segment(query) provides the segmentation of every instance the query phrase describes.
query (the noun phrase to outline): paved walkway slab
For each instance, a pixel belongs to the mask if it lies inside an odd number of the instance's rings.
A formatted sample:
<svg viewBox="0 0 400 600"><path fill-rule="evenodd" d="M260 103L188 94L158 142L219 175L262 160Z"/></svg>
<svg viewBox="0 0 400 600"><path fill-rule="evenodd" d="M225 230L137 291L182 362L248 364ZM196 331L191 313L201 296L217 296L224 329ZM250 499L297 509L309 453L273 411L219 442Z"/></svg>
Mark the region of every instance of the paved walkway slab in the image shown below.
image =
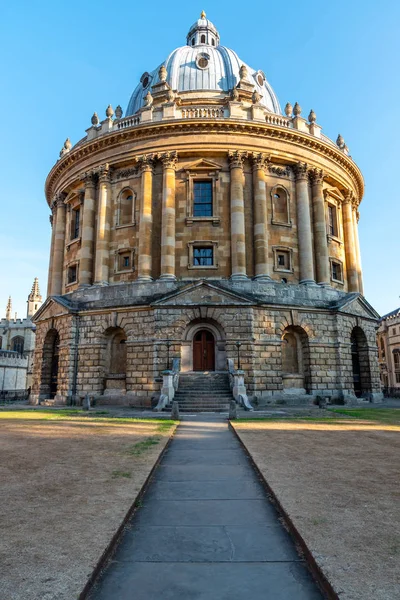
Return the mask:
<svg viewBox="0 0 400 600"><path fill-rule="evenodd" d="M130 522L112 560L90 595L90 600L187 600L191 599L202 600L321 600L322 596L277 515L240 444L229 429L225 419L208 415L192 418L182 423L155 473L143 500L143 506L137 510Z"/></svg>

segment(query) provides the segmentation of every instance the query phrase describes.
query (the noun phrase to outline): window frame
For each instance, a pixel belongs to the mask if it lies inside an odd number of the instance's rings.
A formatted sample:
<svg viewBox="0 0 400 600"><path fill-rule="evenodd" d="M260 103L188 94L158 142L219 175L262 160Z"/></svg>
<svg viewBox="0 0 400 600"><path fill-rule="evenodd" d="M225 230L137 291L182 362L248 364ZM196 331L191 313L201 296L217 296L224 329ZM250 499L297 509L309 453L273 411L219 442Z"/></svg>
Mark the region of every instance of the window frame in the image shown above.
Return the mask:
<svg viewBox="0 0 400 600"><path fill-rule="evenodd" d="M221 187L220 184L220 175L221 167L202 159L184 169L184 176L186 184L186 217L185 222L187 226L192 226L199 222L208 222L217 227L220 223L220 218L219 214ZM194 181L212 181L212 216L194 216Z"/></svg>
<svg viewBox="0 0 400 600"><path fill-rule="evenodd" d="M293 259L293 249L289 247L283 246L272 246L273 256L273 265L274 263L273 270L274 272L290 274L294 274ZM278 258L279 254L284 254L288 256L288 269L279 264L279 260Z"/></svg>
<svg viewBox="0 0 400 600"><path fill-rule="evenodd" d="M116 250L114 254L114 274L122 274L131 273L135 272L135 248L121 248ZM130 261L130 266L125 268L121 268L121 262L120 264L121 258L125 255L129 255Z"/></svg>
<svg viewBox="0 0 400 600"><path fill-rule="evenodd" d="M74 261L66 265L66 281L65 286L66 288L72 286L76 285L79 281L79 261ZM69 277L70 269L72 268L75 267L76 269L76 279L73 281L69 281Z"/></svg>
<svg viewBox="0 0 400 600"><path fill-rule="evenodd" d="M24 336L19 335L15 335L10 341L11 345L11 350L14 352L16 352L21 355L24 353L25 345L25 340ZM20 350L14 349L14 346L16 342L17 339L18 341L18 343L22 344L22 349Z"/></svg>
<svg viewBox="0 0 400 600"><path fill-rule="evenodd" d="M203 270L214 270L219 268L217 252L218 252L218 242L211 240L199 240L195 241L188 242L188 269L191 270L195 269L196 270L200 269ZM199 248L208 248L212 249L212 253L213 265L194 265L194 251Z"/></svg>
<svg viewBox="0 0 400 600"><path fill-rule="evenodd" d="M335 257L329 257L330 267L330 280L337 284L344 285L344 273L343 262L339 259ZM340 267L341 275L341 279L337 279L333 277L333 266L334 264L339 266Z"/></svg>
<svg viewBox="0 0 400 600"><path fill-rule="evenodd" d="M202 218L213 218L213 208L214 210L213 203L213 184L212 179L205 179L195 178L193 182L193 215L195 219ZM210 202L205 203L199 202L196 203L196 187L202 184L209 184L209 188L211 193L211 197ZM195 215L196 210L196 206L211 206L211 214L207 215Z"/></svg>

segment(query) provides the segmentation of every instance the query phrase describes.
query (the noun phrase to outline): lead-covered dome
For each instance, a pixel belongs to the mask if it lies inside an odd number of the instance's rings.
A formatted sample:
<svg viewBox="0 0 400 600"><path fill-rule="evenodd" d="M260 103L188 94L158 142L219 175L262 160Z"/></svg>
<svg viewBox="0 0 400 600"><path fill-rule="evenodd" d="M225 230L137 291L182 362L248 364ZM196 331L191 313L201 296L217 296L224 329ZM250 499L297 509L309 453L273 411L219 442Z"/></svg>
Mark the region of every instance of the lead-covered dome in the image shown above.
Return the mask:
<svg viewBox="0 0 400 600"><path fill-rule="evenodd" d="M126 115L132 115L145 105L145 97L154 85L160 82L159 73L160 66L165 65L167 73L166 81L173 91L180 95L185 93L202 92L201 96L204 100L204 92L212 92L212 96L227 95L241 80L240 72L243 65L247 70L247 81L258 93L261 97L259 102L273 113L282 114L276 95L267 81L264 73L260 70L255 70L242 61L234 51L219 44L219 35L215 26L208 20L204 12L190 29L187 38L187 45L175 49L162 64L153 71L144 73L129 102Z"/></svg>

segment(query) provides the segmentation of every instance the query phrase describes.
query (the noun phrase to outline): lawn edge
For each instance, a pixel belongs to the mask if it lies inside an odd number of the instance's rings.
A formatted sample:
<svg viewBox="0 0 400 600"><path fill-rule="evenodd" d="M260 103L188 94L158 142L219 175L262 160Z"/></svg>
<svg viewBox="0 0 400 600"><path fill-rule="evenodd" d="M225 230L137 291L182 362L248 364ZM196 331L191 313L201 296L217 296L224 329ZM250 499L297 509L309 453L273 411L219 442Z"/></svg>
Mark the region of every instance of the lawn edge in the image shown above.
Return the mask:
<svg viewBox="0 0 400 600"><path fill-rule="evenodd" d="M308 568L321 591L327 600L340 600L331 583L315 559L302 536L286 511L272 488L261 471L251 453L235 428L231 421L229 421L229 426L238 440L249 459L276 510L284 522L291 536L303 554Z"/></svg>
<svg viewBox="0 0 400 600"><path fill-rule="evenodd" d="M95 583L115 551L121 539L127 524L134 514L140 502L146 491L156 469L159 465L171 442L180 423L178 423L170 435L164 447L159 454L145 481L128 509L119 526L97 562L83 589L76 600L86 600L93 588Z"/></svg>

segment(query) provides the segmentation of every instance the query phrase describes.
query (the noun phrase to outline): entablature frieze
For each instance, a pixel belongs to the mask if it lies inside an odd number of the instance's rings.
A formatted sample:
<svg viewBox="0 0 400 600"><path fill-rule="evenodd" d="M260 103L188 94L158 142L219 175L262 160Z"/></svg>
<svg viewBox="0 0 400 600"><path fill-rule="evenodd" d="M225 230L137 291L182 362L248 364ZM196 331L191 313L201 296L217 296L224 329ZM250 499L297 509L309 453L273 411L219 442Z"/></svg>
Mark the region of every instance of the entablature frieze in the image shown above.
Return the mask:
<svg viewBox="0 0 400 600"><path fill-rule="evenodd" d="M219 121L215 122L198 122L194 120L188 122L180 122L143 125L142 127L130 130L118 131L107 136L86 142L74 148L53 167L46 181L46 194L48 198L52 196L57 185L69 168L75 167L73 172L78 179L79 163L98 156L99 160L108 153L107 160L114 160L121 162L121 154L117 151L113 157L110 152L121 144L145 142L147 146L150 139L155 139L155 130L157 130L157 145L166 144L171 145L171 137L178 137L184 133L185 140L173 142L179 153L195 153L197 148L201 153L205 147L210 152L210 145L208 141L198 144L198 133L208 134L213 137L221 133L223 138L216 152L229 151L231 145L225 136L229 133L239 136L254 136L254 146L261 148L267 138L275 144L281 142L285 146L281 152L274 150L274 159L287 163L288 144L315 154L315 162L326 161L333 162L332 166L324 167L327 177L333 180L340 179L340 188L353 187L356 197L362 197L364 186L362 175L355 163L338 149L322 140L295 130L262 124ZM288 165L284 166L272 165L276 175L289 176L293 166L298 160ZM188 150L187 134L193 132L193 148ZM237 150L246 154L254 153L250 145L249 150ZM171 150L156 152L157 158ZM312 160L308 160L310 168L314 167ZM212 146L216 148L215 139L212 139ZM291 148L290 154L293 158L295 154ZM132 147L127 151L132 155ZM248 139L245 146L249 146Z"/></svg>

